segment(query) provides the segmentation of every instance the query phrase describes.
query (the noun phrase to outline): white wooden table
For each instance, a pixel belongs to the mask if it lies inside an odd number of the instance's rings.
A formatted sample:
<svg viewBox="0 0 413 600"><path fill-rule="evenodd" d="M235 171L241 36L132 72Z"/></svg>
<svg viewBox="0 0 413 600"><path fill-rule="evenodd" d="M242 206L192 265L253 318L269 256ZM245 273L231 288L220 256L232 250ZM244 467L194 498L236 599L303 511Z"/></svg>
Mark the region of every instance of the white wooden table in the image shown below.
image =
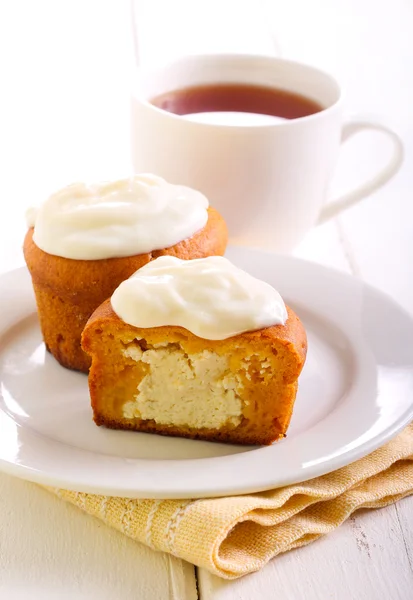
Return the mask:
<svg viewBox="0 0 413 600"><path fill-rule="evenodd" d="M227 50L278 53L332 70L347 86L347 104L350 112L386 114L404 138L407 156L403 169L390 184L344 216L311 232L297 251L297 255L353 273L389 293L413 313L413 166L411 158L413 147L413 4L405 0L244 0L206 0L198 2L141 0L145 6L141 53L149 58L159 52ZM271 561L262 571L234 582L225 582L178 559L149 550L110 529L34 485L0 474L0 599L94 599L247 600L251 599L314 600L408 600L413 598L413 497L376 512L360 512L327 538ZM127 0L18 1L0 4L0 54L2 81L0 120L0 211L0 270L7 270L23 264L20 247L24 229L23 207L70 180L116 176L129 168L128 107L129 69L133 60L129 28L129 5ZM344 149L333 189L342 190L366 176L389 150L377 135L365 135ZM194 33L183 21L189 17L204 24L204 34Z"/></svg>

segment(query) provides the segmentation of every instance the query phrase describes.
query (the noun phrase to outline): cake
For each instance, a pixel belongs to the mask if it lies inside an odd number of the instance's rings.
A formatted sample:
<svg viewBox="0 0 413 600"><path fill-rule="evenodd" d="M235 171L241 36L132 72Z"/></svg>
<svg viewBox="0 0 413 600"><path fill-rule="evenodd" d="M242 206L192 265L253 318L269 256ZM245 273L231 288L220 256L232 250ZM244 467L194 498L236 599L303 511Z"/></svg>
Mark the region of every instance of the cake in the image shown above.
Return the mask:
<svg viewBox="0 0 413 600"><path fill-rule="evenodd" d="M185 260L223 254L227 244L227 229L224 221L218 212L208 205L207 199L197 191L181 186L174 186L153 175L140 175L127 180L94 185L74 184L54 194L35 212L28 215L29 228L24 241L24 256L32 278L41 330L47 348L60 364L68 368L88 372L91 358L81 349L80 339L84 326L95 309L114 292L120 283L146 264L160 256L169 255Z"/></svg>
<svg viewBox="0 0 413 600"><path fill-rule="evenodd" d="M226 258L214 257L184 263L175 258L163 257L146 266L125 282L91 316L82 334L82 348L93 358L88 380L95 424L106 427L241 444L265 445L285 436L291 417L296 396L299 376L305 361L307 345L305 330L297 315L287 307L274 289L236 268Z"/></svg>

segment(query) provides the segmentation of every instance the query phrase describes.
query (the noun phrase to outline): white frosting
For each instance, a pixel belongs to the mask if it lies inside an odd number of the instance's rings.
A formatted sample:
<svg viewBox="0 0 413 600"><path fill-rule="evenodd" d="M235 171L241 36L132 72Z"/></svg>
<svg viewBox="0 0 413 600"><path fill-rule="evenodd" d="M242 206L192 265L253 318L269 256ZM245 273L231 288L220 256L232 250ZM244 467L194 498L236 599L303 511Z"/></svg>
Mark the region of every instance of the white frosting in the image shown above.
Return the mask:
<svg viewBox="0 0 413 600"><path fill-rule="evenodd" d="M121 283L111 297L111 303L114 311L123 321L133 326L144 328L172 325L183 327L202 338L213 340L225 339L243 332L255 330L278 324L285 324L287 317L287 310L279 293L267 283L257 279L235 266L225 258L217 256L187 261L164 255L149 263L137 271L127 280Z"/></svg>
<svg viewBox="0 0 413 600"><path fill-rule="evenodd" d="M208 201L200 192L184 186L170 184L161 178L150 174L141 174L128 179L91 185L76 183L64 188L51 196L36 209L29 209L26 214L28 227L34 227L34 243L45 252L71 259L94 260L135 255L169 247L190 237L205 226L208 219Z"/></svg>

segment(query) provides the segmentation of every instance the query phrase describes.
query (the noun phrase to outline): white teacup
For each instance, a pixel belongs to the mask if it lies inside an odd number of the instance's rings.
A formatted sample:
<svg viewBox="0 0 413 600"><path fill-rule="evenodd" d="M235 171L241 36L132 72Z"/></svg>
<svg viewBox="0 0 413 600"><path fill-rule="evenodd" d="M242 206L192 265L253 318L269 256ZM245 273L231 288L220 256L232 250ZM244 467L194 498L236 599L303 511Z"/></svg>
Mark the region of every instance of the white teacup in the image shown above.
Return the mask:
<svg viewBox="0 0 413 600"><path fill-rule="evenodd" d="M315 224L325 221L362 199L381 186L397 172L403 160L403 145L394 131L380 124L363 119L352 118L343 124L343 106L340 86L331 75L310 66L278 58L238 54L224 55L187 56L166 65L137 72L132 101L132 159L135 172L152 172L174 183L185 184L203 192L227 220L231 243L263 247L282 252L289 252ZM244 125L207 123L172 114L151 104L151 99L174 90L213 83L240 83L285 89L316 101L324 107L320 112L296 119ZM338 155L341 142L363 129L374 129L386 133L394 143L390 162L369 181L325 206L326 196Z"/></svg>

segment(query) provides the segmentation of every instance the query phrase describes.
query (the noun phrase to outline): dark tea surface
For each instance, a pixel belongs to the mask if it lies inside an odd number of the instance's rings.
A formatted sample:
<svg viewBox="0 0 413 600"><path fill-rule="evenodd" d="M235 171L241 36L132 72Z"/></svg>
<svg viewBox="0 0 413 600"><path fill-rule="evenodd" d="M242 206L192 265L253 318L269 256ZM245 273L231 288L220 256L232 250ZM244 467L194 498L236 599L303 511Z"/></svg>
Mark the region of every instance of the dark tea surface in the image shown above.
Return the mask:
<svg viewBox="0 0 413 600"><path fill-rule="evenodd" d="M252 113L266 115L288 119L294 119L314 114L323 110L322 106L310 98L285 90L274 88L234 83L228 84L213 84L184 88L168 92L152 99L151 103L155 106L168 112L180 115L184 115L200 113L225 112Z"/></svg>

